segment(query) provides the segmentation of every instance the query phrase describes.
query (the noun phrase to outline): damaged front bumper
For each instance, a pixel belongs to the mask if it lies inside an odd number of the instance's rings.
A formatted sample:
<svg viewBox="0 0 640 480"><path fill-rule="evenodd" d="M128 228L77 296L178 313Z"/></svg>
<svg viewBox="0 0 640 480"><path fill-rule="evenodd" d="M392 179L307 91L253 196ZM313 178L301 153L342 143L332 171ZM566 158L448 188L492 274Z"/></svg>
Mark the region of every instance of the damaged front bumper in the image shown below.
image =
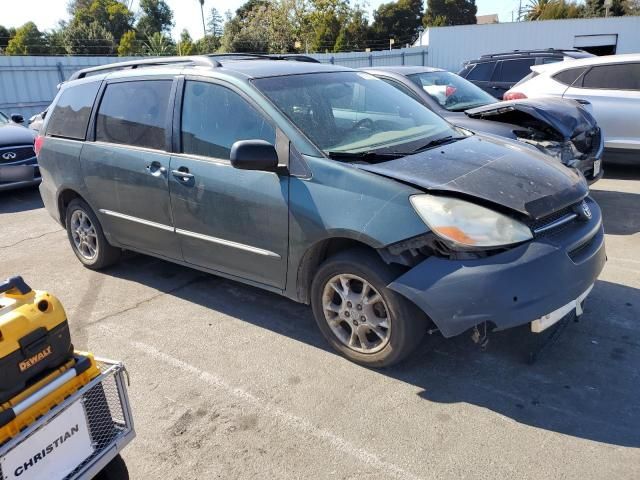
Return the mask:
<svg viewBox="0 0 640 480"><path fill-rule="evenodd" d="M589 221L579 221L555 233L543 236L504 252L481 259L461 260L451 260L434 256L426 259L391 283L389 287L414 303L428 315L445 337L452 337L484 322L491 322L499 330L529 323L561 308L578 298L594 284L606 261L603 229L600 209L594 201L586 199L592 213Z"/></svg>

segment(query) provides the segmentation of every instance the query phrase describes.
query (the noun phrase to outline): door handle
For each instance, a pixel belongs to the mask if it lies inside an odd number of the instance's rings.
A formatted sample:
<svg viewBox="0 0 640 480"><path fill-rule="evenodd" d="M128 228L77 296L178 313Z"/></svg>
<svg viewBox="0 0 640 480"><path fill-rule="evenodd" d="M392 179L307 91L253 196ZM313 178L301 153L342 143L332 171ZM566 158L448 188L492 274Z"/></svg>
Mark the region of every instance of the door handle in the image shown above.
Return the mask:
<svg viewBox="0 0 640 480"><path fill-rule="evenodd" d="M171 171L172 175L185 183L194 178L194 175L190 173L186 167L180 167L179 169L175 169Z"/></svg>

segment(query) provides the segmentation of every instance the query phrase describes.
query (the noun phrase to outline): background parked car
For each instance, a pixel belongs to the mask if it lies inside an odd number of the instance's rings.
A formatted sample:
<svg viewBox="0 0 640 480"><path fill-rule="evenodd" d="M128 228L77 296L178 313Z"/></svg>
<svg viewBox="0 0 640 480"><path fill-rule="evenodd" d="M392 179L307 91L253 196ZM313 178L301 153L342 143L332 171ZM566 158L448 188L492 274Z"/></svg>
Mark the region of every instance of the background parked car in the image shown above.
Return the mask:
<svg viewBox="0 0 640 480"><path fill-rule="evenodd" d="M36 158L33 147L35 132L21 125L25 121L21 115L13 115L9 117L0 111L0 191L38 184L41 180L39 171L36 165Z"/></svg>
<svg viewBox="0 0 640 480"><path fill-rule="evenodd" d="M602 130L604 138L605 150L604 158L608 161L640 164L640 54L630 54L589 58L567 63L532 67L533 73L524 81L505 94L506 99L524 98L555 97L586 100L592 105L593 114Z"/></svg>
<svg viewBox="0 0 640 480"><path fill-rule="evenodd" d="M44 111L30 117L28 123L29 128L36 131L37 133L41 129L45 119L47 112L48 109L45 109Z"/></svg>
<svg viewBox="0 0 640 480"><path fill-rule="evenodd" d="M594 117L578 102L558 99L521 100L509 102L500 102L475 85L455 74L440 69L428 67L377 67L365 70L411 96L455 125L477 132L488 133L522 141L561 161L565 165L581 170L589 182L593 182L602 176L601 161L603 150L602 135Z"/></svg>
<svg viewBox="0 0 640 480"><path fill-rule="evenodd" d="M561 62L567 60L582 58L593 57L590 53L580 50L570 49L566 50L546 49L544 50L515 50L511 52L485 55L478 59L466 62L459 75L475 84L496 98L502 99L505 92L514 86L517 82L530 73L530 66Z"/></svg>

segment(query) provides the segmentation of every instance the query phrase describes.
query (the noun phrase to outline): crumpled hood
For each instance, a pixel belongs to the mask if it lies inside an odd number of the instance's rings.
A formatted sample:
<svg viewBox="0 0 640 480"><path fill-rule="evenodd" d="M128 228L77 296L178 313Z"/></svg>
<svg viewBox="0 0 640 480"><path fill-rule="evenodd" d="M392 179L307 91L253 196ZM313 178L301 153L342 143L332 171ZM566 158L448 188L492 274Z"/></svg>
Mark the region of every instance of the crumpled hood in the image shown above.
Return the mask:
<svg viewBox="0 0 640 480"><path fill-rule="evenodd" d="M584 132L591 132L598 126L594 117L578 102L574 100L550 97L537 99L527 99L499 102L465 111L466 115L471 118L490 120L518 125L529 124L536 125L542 130L550 127L562 136L562 140L568 140Z"/></svg>
<svg viewBox="0 0 640 480"><path fill-rule="evenodd" d="M432 192L450 192L480 199L515 211L534 219L539 219L577 202L588 195L588 186L581 175L546 156L516 142L488 135L474 135L462 140L401 158L375 164L355 164L358 168L401 181Z"/></svg>
<svg viewBox="0 0 640 480"><path fill-rule="evenodd" d="M35 136L34 131L18 125L10 124L0 124L0 147L6 146L27 145L33 144Z"/></svg>

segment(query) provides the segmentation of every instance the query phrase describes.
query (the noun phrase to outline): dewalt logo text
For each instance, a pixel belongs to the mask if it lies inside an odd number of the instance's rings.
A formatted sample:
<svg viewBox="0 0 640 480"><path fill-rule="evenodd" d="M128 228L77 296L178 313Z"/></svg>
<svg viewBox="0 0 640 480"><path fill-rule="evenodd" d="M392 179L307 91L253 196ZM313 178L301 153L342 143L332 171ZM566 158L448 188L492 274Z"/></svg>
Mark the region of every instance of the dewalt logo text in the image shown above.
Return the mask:
<svg viewBox="0 0 640 480"><path fill-rule="evenodd" d="M49 346L35 355L27 359L20 362L19 367L20 371L23 372L27 370L35 365L47 357L52 353L52 348Z"/></svg>

